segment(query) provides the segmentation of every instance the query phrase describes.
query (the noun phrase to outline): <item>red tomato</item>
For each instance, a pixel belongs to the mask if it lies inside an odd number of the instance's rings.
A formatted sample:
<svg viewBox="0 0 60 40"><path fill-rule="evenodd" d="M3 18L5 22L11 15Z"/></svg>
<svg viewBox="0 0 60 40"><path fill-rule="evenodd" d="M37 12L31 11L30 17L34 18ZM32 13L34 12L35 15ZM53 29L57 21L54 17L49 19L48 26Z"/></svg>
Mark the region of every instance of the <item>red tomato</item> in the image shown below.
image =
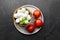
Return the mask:
<svg viewBox="0 0 60 40"><path fill-rule="evenodd" d="M33 32L35 28L34 25L30 24L30 26L29 24L27 28L28 32Z"/></svg>
<svg viewBox="0 0 60 40"><path fill-rule="evenodd" d="M41 28L43 24L42 20L38 19L36 19L34 23L35 26L39 28L40 26Z"/></svg>
<svg viewBox="0 0 60 40"><path fill-rule="evenodd" d="M37 18L40 16L41 16L41 14L40 10L35 10L33 13L34 17Z"/></svg>

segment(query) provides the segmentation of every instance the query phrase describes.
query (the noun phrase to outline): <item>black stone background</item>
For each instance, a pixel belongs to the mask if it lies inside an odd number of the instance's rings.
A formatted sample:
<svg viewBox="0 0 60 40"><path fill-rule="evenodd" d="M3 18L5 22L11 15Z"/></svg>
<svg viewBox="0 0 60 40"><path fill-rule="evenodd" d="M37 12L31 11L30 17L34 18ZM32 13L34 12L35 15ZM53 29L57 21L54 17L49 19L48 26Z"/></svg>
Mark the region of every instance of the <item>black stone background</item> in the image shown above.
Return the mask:
<svg viewBox="0 0 60 40"><path fill-rule="evenodd" d="M60 0L0 0L0 40L60 40ZM34 5L41 9L43 13L44 17L44 22L45 20L44 25L41 30L37 33L33 35L28 36L26 35L21 34L15 27L12 20L12 12L17 8L23 5L28 5L26 4Z"/></svg>

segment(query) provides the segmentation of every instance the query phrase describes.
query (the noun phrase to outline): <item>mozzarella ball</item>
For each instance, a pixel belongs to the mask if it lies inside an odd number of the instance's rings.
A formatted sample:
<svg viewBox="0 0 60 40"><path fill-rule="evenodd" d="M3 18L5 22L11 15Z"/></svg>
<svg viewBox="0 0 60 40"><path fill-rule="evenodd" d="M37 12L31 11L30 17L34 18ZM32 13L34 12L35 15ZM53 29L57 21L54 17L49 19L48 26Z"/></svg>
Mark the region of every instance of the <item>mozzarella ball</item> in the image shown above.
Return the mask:
<svg viewBox="0 0 60 40"><path fill-rule="evenodd" d="M22 13L17 13L18 18L23 17L24 14Z"/></svg>
<svg viewBox="0 0 60 40"><path fill-rule="evenodd" d="M14 18L17 18L17 14L14 14Z"/></svg>
<svg viewBox="0 0 60 40"><path fill-rule="evenodd" d="M20 13L22 17L24 14L24 13Z"/></svg>
<svg viewBox="0 0 60 40"><path fill-rule="evenodd" d="M21 14L19 13L17 13L17 18L21 17Z"/></svg>
<svg viewBox="0 0 60 40"><path fill-rule="evenodd" d="M18 19L20 18L16 19L16 23L19 23L20 20Z"/></svg>
<svg viewBox="0 0 60 40"><path fill-rule="evenodd" d="M24 12L27 14L29 14L29 12L27 11Z"/></svg>
<svg viewBox="0 0 60 40"><path fill-rule="evenodd" d="M27 18L29 21L31 19L30 15L28 15Z"/></svg>
<svg viewBox="0 0 60 40"><path fill-rule="evenodd" d="M23 17L27 17L27 14L24 13Z"/></svg>
<svg viewBox="0 0 60 40"><path fill-rule="evenodd" d="M22 11L23 10L18 10L18 13L21 13Z"/></svg>
<svg viewBox="0 0 60 40"><path fill-rule="evenodd" d="M23 8L22 7L22 11L25 11L27 9Z"/></svg>

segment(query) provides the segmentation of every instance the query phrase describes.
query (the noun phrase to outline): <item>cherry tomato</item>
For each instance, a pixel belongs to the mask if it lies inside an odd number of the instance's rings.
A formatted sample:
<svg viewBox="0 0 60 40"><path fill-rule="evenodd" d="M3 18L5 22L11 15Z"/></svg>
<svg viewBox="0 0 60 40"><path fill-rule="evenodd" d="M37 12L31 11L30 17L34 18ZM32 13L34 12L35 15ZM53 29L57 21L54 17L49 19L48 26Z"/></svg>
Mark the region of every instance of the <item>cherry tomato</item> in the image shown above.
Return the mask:
<svg viewBox="0 0 60 40"><path fill-rule="evenodd" d="M39 28L40 27L42 27L43 23L41 19L36 19L34 23L35 26Z"/></svg>
<svg viewBox="0 0 60 40"><path fill-rule="evenodd" d="M34 17L37 18L40 16L41 16L41 14L40 10L35 10L33 13Z"/></svg>
<svg viewBox="0 0 60 40"><path fill-rule="evenodd" d="M27 28L27 31L31 33L32 32L33 32L35 28L34 25L30 24L29 24Z"/></svg>

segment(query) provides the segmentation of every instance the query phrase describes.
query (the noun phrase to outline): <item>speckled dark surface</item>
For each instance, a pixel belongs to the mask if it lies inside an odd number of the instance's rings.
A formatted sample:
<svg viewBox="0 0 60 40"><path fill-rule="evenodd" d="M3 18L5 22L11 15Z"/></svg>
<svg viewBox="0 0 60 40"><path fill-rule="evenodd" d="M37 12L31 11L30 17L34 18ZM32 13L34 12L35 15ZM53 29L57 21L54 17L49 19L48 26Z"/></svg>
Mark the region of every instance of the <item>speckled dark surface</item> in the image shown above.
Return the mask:
<svg viewBox="0 0 60 40"><path fill-rule="evenodd" d="M60 40L60 0L0 0L0 40ZM21 34L15 27L12 20L12 12L17 8L23 5L28 5L26 4L34 5L41 9L43 13L45 22L44 25L41 30L37 33L33 35L28 36L26 35Z"/></svg>

